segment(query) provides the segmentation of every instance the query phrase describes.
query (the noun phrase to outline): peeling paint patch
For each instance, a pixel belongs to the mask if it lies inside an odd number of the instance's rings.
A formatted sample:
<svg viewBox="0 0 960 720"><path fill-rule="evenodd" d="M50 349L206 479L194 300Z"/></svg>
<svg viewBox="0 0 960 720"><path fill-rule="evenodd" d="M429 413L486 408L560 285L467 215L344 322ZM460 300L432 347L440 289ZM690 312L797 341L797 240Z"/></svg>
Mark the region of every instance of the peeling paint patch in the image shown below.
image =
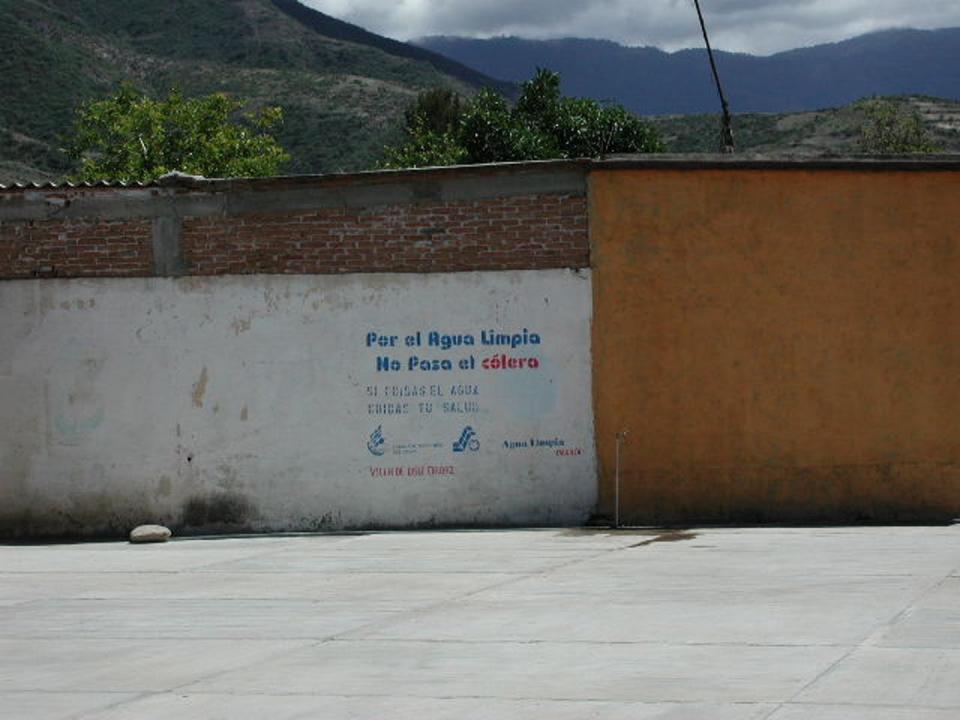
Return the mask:
<svg viewBox="0 0 960 720"><path fill-rule="evenodd" d="M201 408L203 407L204 398L207 387L209 377L207 368L205 365L202 369L199 379L193 386L192 393L192 399L194 407Z"/></svg>
<svg viewBox="0 0 960 720"><path fill-rule="evenodd" d="M237 337L242 333L250 330L252 326L252 316L245 318L235 318L231 323L231 327Z"/></svg>
<svg viewBox="0 0 960 720"><path fill-rule="evenodd" d="M92 298L88 300L78 299L72 301L66 300L59 303L59 308L63 310L69 310L73 308L80 310L82 310L95 307L95 299Z"/></svg>
<svg viewBox="0 0 960 720"><path fill-rule="evenodd" d="M264 301L267 307L268 312L274 312L279 311L280 307L281 295L272 291L270 288L266 288L263 292Z"/></svg>
<svg viewBox="0 0 960 720"><path fill-rule="evenodd" d="M105 409L99 406L93 414L88 417L76 418L69 418L63 414L57 416L54 421L56 432L63 438L73 438L90 433L101 426L105 418Z"/></svg>

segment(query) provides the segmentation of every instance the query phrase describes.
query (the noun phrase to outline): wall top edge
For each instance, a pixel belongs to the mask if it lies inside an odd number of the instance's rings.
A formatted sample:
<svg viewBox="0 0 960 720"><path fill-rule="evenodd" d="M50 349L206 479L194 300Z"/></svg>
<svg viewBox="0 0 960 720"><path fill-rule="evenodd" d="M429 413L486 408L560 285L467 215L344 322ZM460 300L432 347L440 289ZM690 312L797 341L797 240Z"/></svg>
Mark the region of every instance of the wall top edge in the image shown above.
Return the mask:
<svg viewBox="0 0 960 720"><path fill-rule="evenodd" d="M540 195L586 196L588 164L577 161L560 161L471 166L334 175L228 179L209 179L185 175L166 176L149 185L21 186L0 191L0 222L90 218L131 220L165 217L223 217L259 214L308 212L328 208L362 209L387 206L430 205Z"/></svg>
<svg viewBox="0 0 960 720"><path fill-rule="evenodd" d="M101 181L94 183L51 182L39 183L14 182L0 185L0 193L20 193L42 190L74 191L121 190L138 190L163 188L225 192L242 189L282 189L290 187L336 187L354 185L392 184L436 180L536 173L551 173L577 171L585 173L590 165L590 160L548 160L401 169L390 169L318 174L289 175L265 177L211 178L174 172L148 183L115 181Z"/></svg>
<svg viewBox="0 0 960 720"><path fill-rule="evenodd" d="M733 154L669 154L647 155L614 155L607 158L590 161L590 171L641 169L682 170L742 170L845 171L960 171L960 154L888 155L809 155L737 153Z"/></svg>
<svg viewBox="0 0 960 720"><path fill-rule="evenodd" d="M43 191L74 192L165 189L188 191L230 192L240 190L273 190L302 187L344 187L352 185L404 184L433 180L481 178L502 175L520 176L532 173L589 172L595 170L622 169L765 169L778 168L799 170L812 169L903 170L960 170L960 154L888 155L806 155L746 153L726 154L697 153L665 154L626 154L597 159L572 159L510 162L452 166L250 178L208 178L180 173L172 173L149 183L108 182L86 183L57 182L0 184L0 194L12 195Z"/></svg>

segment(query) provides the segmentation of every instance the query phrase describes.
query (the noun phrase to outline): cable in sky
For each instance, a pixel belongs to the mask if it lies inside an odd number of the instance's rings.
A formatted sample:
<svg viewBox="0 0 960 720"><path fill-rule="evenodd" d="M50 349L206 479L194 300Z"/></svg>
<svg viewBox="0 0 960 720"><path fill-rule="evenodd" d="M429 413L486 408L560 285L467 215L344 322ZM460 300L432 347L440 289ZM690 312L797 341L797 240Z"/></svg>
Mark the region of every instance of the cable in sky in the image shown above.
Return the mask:
<svg viewBox="0 0 960 720"><path fill-rule="evenodd" d="M735 149L731 117L728 104L724 93L714 58L699 0L693 0L698 16L708 56L716 87L720 98L722 109L722 133L723 153L734 153Z"/></svg>

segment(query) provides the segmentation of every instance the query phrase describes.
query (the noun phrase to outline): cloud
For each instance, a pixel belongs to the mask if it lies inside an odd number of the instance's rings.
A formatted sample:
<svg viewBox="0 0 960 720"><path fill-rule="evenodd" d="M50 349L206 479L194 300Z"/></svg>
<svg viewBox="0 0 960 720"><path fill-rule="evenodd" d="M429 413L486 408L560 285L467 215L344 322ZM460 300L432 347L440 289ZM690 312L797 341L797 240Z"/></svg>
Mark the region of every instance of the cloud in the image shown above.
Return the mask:
<svg viewBox="0 0 960 720"><path fill-rule="evenodd" d="M580 37L606 38L630 45L652 45L670 50L698 46L702 43L692 0L487 0L300 0L311 7L379 33L402 40L437 34L483 37L511 35L533 38ZM953 0L836 0L701 0L713 44L720 49L763 54L825 42L832 42L876 30L897 27L931 28L960 26L960 2Z"/></svg>

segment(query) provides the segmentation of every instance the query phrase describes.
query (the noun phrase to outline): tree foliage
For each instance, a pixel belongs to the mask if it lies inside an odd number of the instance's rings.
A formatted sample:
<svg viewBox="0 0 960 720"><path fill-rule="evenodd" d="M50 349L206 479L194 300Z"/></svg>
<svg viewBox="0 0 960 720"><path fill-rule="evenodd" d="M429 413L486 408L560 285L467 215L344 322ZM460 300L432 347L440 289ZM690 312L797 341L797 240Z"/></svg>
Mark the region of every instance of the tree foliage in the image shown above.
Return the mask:
<svg viewBox="0 0 960 720"><path fill-rule="evenodd" d="M899 104L889 99L875 98L861 102L866 119L860 130L859 148L862 152L870 154L905 154L938 152L940 148L930 136L919 113L905 104Z"/></svg>
<svg viewBox="0 0 960 720"><path fill-rule="evenodd" d="M463 101L453 92L437 89L422 93L406 114L406 143L387 149L387 167L402 167L566 158L599 157L614 153L646 153L663 151L663 144L654 128L619 105L602 105L592 99L563 97L560 90L560 75L540 68L534 77L523 84L521 95L513 107L500 95L489 90L482 91L470 101Z"/></svg>
<svg viewBox="0 0 960 720"><path fill-rule="evenodd" d="M460 96L455 92L446 88L436 87L419 94L416 101L405 111L404 115L407 127L419 126L424 129L440 134L453 131L458 124L463 111L463 106Z"/></svg>
<svg viewBox="0 0 960 720"><path fill-rule="evenodd" d="M83 105L77 112L74 133L68 142L67 153L80 165L72 180L89 182L103 180L147 182L173 171L212 177L243 177L275 175L289 156L268 131L282 122L282 111L275 107L265 107L254 113L241 113L241 102L221 93L188 99L175 89L166 99L154 100L126 84L113 97Z"/></svg>
<svg viewBox="0 0 960 720"><path fill-rule="evenodd" d="M437 87L419 94L416 100L405 112L405 128L407 139L403 145L387 148L386 167L415 167L452 165L467 162L466 150L459 144L458 130L463 112L463 105L459 95L451 90Z"/></svg>

